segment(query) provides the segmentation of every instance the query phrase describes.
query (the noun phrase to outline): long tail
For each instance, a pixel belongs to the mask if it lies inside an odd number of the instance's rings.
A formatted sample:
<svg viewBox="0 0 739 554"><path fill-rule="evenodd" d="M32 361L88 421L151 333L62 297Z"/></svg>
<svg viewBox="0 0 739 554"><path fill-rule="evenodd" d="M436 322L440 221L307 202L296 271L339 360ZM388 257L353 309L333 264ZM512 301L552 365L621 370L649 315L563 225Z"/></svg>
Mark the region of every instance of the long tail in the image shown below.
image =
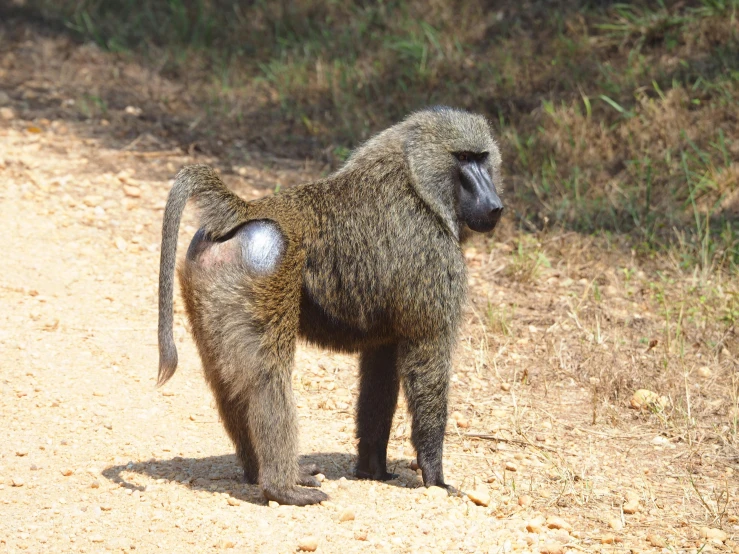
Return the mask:
<svg viewBox="0 0 739 554"><path fill-rule="evenodd" d="M169 380L176 371L178 359L173 333L173 305L174 277L178 232L182 214L189 198L194 198L201 212L201 224L207 236L212 239L223 236L245 220L247 203L229 190L212 168L206 165L192 165L184 168L177 174L174 184L169 194L165 208L163 221L159 281L159 316L158 327L159 365L157 386L161 386Z"/></svg>

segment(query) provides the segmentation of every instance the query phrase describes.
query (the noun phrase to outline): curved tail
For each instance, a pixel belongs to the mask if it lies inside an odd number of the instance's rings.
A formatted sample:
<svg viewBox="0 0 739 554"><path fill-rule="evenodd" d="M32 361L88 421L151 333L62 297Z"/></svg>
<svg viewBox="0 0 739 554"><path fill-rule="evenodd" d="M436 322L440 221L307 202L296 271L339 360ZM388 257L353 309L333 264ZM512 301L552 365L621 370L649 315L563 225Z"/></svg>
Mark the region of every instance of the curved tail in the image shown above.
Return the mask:
<svg viewBox="0 0 739 554"><path fill-rule="evenodd" d="M245 220L247 203L228 189L213 169L206 165L192 165L183 168L177 175L173 186L169 193L164 212L162 234L159 282L159 316L158 327L159 365L157 386L161 386L171 378L176 370L178 359L173 333L173 306L174 278L178 232L183 211L189 198L194 198L201 212L201 225L207 236L213 239L224 235Z"/></svg>

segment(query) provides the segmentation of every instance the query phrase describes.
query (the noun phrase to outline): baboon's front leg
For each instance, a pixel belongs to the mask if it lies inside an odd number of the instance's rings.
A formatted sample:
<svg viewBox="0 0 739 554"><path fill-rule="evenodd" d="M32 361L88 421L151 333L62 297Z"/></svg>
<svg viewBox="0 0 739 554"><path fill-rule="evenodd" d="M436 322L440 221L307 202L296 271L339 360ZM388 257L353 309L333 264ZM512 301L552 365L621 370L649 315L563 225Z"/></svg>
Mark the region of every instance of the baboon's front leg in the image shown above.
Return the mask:
<svg viewBox="0 0 739 554"><path fill-rule="evenodd" d="M388 480L397 477L387 471L387 447L394 413L396 408L399 389L399 378L397 368L397 352L394 344L363 352L360 358L360 390L357 408L357 418L356 433L359 440L358 449L358 462L355 472L357 477L365 479Z"/></svg>
<svg viewBox="0 0 739 554"><path fill-rule="evenodd" d="M398 347L398 365L408 405L412 418L412 432L411 439L417 453L418 464L422 471L424 485L449 488L444 481L442 459L444 437L447 420L447 408L449 381L451 370L449 341L442 340L436 343L404 344Z"/></svg>

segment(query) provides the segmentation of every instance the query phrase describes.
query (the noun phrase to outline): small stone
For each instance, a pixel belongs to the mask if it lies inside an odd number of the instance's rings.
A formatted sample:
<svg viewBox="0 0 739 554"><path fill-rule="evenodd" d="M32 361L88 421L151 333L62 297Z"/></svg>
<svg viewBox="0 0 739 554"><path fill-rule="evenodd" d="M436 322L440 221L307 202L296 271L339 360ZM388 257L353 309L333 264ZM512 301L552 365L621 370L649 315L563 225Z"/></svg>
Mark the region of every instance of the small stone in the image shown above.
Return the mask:
<svg viewBox="0 0 739 554"><path fill-rule="evenodd" d="M712 375L712 370L707 366L703 366L697 369L697 373L701 378L706 379L710 378Z"/></svg>
<svg viewBox="0 0 739 554"><path fill-rule="evenodd" d="M563 554L564 550L563 545L557 542L547 542L539 547L540 554Z"/></svg>
<svg viewBox="0 0 739 554"><path fill-rule="evenodd" d="M655 534L648 534L646 538L647 542L652 546L658 548L664 548L668 545L666 541L662 536Z"/></svg>
<svg viewBox="0 0 739 554"><path fill-rule="evenodd" d="M20 449L16 451L16 456L22 457L28 455L28 450L26 449Z"/></svg>
<svg viewBox="0 0 739 554"><path fill-rule="evenodd" d="M368 536L368 532L366 528L358 528L354 530L353 535L355 540L364 541L366 541Z"/></svg>
<svg viewBox="0 0 739 554"><path fill-rule="evenodd" d="M233 541L226 539L221 539L218 544L217 546L221 549L230 549L235 547L235 543Z"/></svg>
<svg viewBox="0 0 739 554"><path fill-rule="evenodd" d="M4 107L0 108L0 118L7 121L15 118L15 113L13 109L8 107Z"/></svg>
<svg viewBox="0 0 739 554"><path fill-rule="evenodd" d="M476 505L485 507L489 506L491 499L490 494L484 489L477 489L467 493L468 498Z"/></svg>
<svg viewBox="0 0 739 554"><path fill-rule="evenodd" d="M270 500L267 505L271 508L279 508L280 504L278 502Z"/></svg>
<svg viewBox="0 0 739 554"><path fill-rule="evenodd" d="M66 477L70 476L75 472L70 468L63 468L61 469L60 470L61 474Z"/></svg>
<svg viewBox="0 0 739 554"><path fill-rule="evenodd" d="M459 428L465 428L469 427L468 421L464 415L459 411L455 411L451 413L451 417Z"/></svg>
<svg viewBox="0 0 739 554"><path fill-rule="evenodd" d="M124 185L123 190L125 195L134 198L139 198L141 195L141 190L139 187L132 185Z"/></svg>
<svg viewBox="0 0 739 554"><path fill-rule="evenodd" d="M315 475L315 477L319 482L323 482L326 480L326 476L324 474L320 473L319 473Z"/></svg>
<svg viewBox="0 0 739 554"><path fill-rule="evenodd" d="M517 466L511 462L506 462L505 465L505 469L508 471L514 472L517 471Z"/></svg>
<svg viewBox="0 0 739 554"><path fill-rule="evenodd" d="M348 480L344 477L341 477L339 480L338 484L339 488L344 489L348 489L350 485L349 484Z"/></svg>
<svg viewBox="0 0 739 554"><path fill-rule="evenodd" d="M431 486L426 489L425 494L428 497L432 499L440 499L449 497L447 491L443 488L436 486Z"/></svg>
<svg viewBox="0 0 739 554"><path fill-rule="evenodd" d="M601 543L604 544L613 544L617 541L615 535L611 534L607 534L601 537Z"/></svg>
<svg viewBox="0 0 739 554"><path fill-rule="evenodd" d="M670 401L664 396L660 396L655 392L645 389L640 389L635 392L630 401L631 408L636 409L646 409L650 408L657 409L663 409Z"/></svg>
<svg viewBox="0 0 739 554"><path fill-rule="evenodd" d="M566 521L562 518L558 516L551 516L547 518L546 523L547 527L551 529L563 529L569 532L572 530L572 526Z"/></svg>
<svg viewBox="0 0 739 554"><path fill-rule="evenodd" d="M629 500L623 504L622 510L626 514L635 514L639 509L639 504L638 500Z"/></svg>
<svg viewBox="0 0 739 554"><path fill-rule="evenodd" d="M673 446L669 439L668 438L661 435L656 435L652 440L652 444L659 446L664 446L669 447Z"/></svg>
<svg viewBox="0 0 739 554"><path fill-rule="evenodd" d="M85 205L89 207L95 207L101 204L103 200L103 197L98 195L85 195L82 200Z"/></svg>
<svg viewBox="0 0 739 554"><path fill-rule="evenodd" d="M341 522L352 521L355 519L355 514L353 510L349 508L343 510L339 517L339 521Z"/></svg>
<svg viewBox="0 0 739 554"><path fill-rule="evenodd" d="M243 503L238 499L231 496L230 495L227 499L227 501L228 505L233 506L239 506Z"/></svg>
<svg viewBox="0 0 739 554"><path fill-rule="evenodd" d="M622 529L623 527L623 523L621 519L615 518L610 518L608 521L608 525L614 530L618 531Z"/></svg>
<svg viewBox="0 0 739 554"><path fill-rule="evenodd" d="M506 392L510 391L511 387L512 386L508 383L504 383L501 383L500 387L502 391Z"/></svg>
<svg viewBox="0 0 739 554"><path fill-rule="evenodd" d="M108 504L102 504L101 503L100 508L102 511L110 511L112 510L112 506Z"/></svg>
<svg viewBox="0 0 739 554"><path fill-rule="evenodd" d="M127 247L127 242L121 237L116 237L114 240L115 245L118 250L123 252L126 251Z"/></svg>
<svg viewBox="0 0 739 554"><path fill-rule="evenodd" d="M100 543L104 542L104 538L100 535L96 535L98 534L90 536L90 538L91 542L96 543Z"/></svg>
<svg viewBox="0 0 739 554"><path fill-rule="evenodd" d="M139 107L129 105L124 109L125 114L135 116L133 117L138 117L143 114L143 110Z"/></svg>
<svg viewBox="0 0 739 554"><path fill-rule="evenodd" d="M16 476L11 478L11 483L13 487L21 487L25 485L25 480L20 477Z"/></svg>
<svg viewBox="0 0 739 554"><path fill-rule="evenodd" d="M527 507L531 505L533 503L533 499L531 496L527 495L521 495L518 500L518 504L523 507Z"/></svg>
<svg viewBox="0 0 739 554"><path fill-rule="evenodd" d="M526 530L531 533L540 534L544 531L544 525L545 521L542 516L539 516L526 523Z"/></svg>
<svg viewBox="0 0 739 554"><path fill-rule="evenodd" d="M420 468L417 462L417 460L412 460L409 464L409 468L413 471L417 471Z"/></svg>
<svg viewBox="0 0 739 554"><path fill-rule="evenodd" d="M717 540L721 542L727 541L728 537L727 533L720 529L704 527L700 528L700 537L710 540Z"/></svg>
<svg viewBox="0 0 739 554"><path fill-rule="evenodd" d="M312 552L316 550L318 546L318 539L314 536L307 536L300 539L298 543L298 549L302 551Z"/></svg>

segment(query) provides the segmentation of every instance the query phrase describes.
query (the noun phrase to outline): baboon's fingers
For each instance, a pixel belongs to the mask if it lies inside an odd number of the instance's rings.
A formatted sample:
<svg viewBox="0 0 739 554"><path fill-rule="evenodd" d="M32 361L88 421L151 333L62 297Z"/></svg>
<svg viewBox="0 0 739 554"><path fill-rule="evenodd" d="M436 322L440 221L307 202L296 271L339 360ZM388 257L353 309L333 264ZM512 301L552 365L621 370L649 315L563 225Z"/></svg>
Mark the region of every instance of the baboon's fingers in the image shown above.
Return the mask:
<svg viewBox="0 0 739 554"><path fill-rule="evenodd" d="M321 471L318 465L314 463L306 463L304 464L300 464L300 469L301 473L304 473L308 475L316 475L321 472Z"/></svg>
<svg viewBox="0 0 739 554"><path fill-rule="evenodd" d="M295 487L291 487L279 488L267 485L263 489L263 493L268 500L276 501L280 504L302 506L316 504L329 499L328 495L319 490Z"/></svg>
<svg viewBox="0 0 739 554"><path fill-rule="evenodd" d="M321 484L316 477L307 473L301 471L299 475L298 481L298 485L307 487L320 488Z"/></svg>
<svg viewBox="0 0 739 554"><path fill-rule="evenodd" d="M459 490L453 486L446 484L441 488L447 489L446 490L449 496L460 497L460 498L464 496L464 494Z"/></svg>
<svg viewBox="0 0 739 554"><path fill-rule="evenodd" d="M311 487L320 487L321 485L320 481L313 476L319 474L320 470L317 464L313 463L299 464L299 475L298 484L302 486Z"/></svg>

